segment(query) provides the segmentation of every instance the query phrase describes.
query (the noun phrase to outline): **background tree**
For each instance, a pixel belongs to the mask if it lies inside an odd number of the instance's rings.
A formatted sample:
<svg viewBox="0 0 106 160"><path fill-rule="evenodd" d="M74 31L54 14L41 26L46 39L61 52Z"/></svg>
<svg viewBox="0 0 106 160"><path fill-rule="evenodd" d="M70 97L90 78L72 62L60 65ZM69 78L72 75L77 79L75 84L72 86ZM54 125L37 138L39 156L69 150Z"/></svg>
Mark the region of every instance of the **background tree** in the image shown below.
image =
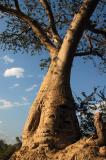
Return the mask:
<svg viewBox="0 0 106 160"><path fill-rule="evenodd" d="M32 106L27 120L24 128L23 135L23 146L36 147L40 144L45 144L51 145L58 148L63 148L72 143L76 141L80 138L80 130L78 122L75 111L75 105L70 85L70 77L72 66L73 61L75 57L83 57L92 58L99 57L100 59L101 66L104 66L105 62L105 42L106 32L104 28L104 21L105 16L104 11L105 10L104 1L98 0L85 0L84 2L77 0L74 1L70 0L59 0L55 1L41 0L25 0L21 1L15 0L12 1L8 0L2 0L0 3L0 18L6 22L7 26L5 31L0 34L0 41L4 49L21 50L26 49L25 50L33 55L37 50L43 52L44 48L49 54L50 63L48 71L43 82L36 98ZM97 9L93 15L93 12L97 6Z"/></svg>
<svg viewBox="0 0 106 160"><path fill-rule="evenodd" d="M83 136L89 136L93 134L95 134L95 128L94 124L93 119L95 112L99 112L98 111L102 113L102 118L105 124L106 122L106 102L105 87L101 89L98 87L96 88L94 88L94 90L91 94L87 95L85 94L87 93L83 92L81 93L82 97L79 97L75 96L76 102L76 107L77 113L80 123L80 127L82 135Z"/></svg>
<svg viewBox="0 0 106 160"><path fill-rule="evenodd" d="M8 160L14 152L18 150L21 146L21 141L19 137L16 137L16 143L12 145L13 144L7 144L4 140L0 140L0 160Z"/></svg>

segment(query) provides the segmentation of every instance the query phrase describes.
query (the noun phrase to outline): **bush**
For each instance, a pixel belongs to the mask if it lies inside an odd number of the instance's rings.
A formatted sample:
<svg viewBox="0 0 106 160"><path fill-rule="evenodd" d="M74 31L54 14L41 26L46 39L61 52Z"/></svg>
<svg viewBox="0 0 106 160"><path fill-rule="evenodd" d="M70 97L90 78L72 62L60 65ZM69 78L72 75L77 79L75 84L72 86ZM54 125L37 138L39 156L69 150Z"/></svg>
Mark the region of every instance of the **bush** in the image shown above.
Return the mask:
<svg viewBox="0 0 106 160"><path fill-rule="evenodd" d="M9 160L9 159L13 153L21 147L21 142L19 138L17 137L16 136L17 143L13 145L11 144L6 144L4 140L0 140L0 160Z"/></svg>

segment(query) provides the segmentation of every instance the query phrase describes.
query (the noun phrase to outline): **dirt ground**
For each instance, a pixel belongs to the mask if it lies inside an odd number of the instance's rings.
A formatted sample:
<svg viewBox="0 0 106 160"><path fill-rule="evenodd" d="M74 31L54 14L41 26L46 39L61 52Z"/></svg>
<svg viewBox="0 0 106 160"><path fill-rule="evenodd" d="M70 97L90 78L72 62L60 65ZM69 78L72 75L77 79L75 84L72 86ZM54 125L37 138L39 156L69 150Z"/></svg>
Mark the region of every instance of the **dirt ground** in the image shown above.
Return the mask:
<svg viewBox="0 0 106 160"><path fill-rule="evenodd" d="M36 148L29 149L28 147L23 147L12 156L10 160L106 160L106 146L102 146L100 147L96 145L92 145L87 142L90 141L86 138L84 138L80 140L73 144L72 144L65 148L60 150L61 149L53 149L46 145L41 145Z"/></svg>

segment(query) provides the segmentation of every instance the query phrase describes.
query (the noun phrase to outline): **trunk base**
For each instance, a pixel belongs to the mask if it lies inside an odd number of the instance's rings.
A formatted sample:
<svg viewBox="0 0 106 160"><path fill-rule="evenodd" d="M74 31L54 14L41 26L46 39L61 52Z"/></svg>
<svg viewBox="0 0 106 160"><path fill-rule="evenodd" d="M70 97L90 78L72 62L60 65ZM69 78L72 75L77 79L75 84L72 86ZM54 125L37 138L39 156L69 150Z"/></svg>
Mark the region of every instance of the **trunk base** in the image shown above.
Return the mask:
<svg viewBox="0 0 106 160"><path fill-rule="evenodd" d="M98 113L95 114L94 118L94 122L96 129L96 135L89 138L85 138L81 139L73 144L70 144L66 147L62 149L58 148L58 142L54 144L50 139L51 143L42 144L38 144L36 143L31 147L26 146L22 146L20 150L14 153L10 160L105 160L106 156L106 147L105 136L106 138L104 124L103 125L102 120L101 118L102 114L98 112ZM63 138L64 140L64 137Z"/></svg>
<svg viewBox="0 0 106 160"><path fill-rule="evenodd" d="M106 156L106 146L99 147L99 146L95 144L95 145L88 144L88 140L89 139L86 138L82 139L73 144L70 145L64 149L62 149L60 150L53 146L44 145L40 145L36 148L34 147L31 149L27 147L23 147L18 151L14 154L13 155L10 159L11 160L44 160L85 160L87 157L90 160L104 160Z"/></svg>

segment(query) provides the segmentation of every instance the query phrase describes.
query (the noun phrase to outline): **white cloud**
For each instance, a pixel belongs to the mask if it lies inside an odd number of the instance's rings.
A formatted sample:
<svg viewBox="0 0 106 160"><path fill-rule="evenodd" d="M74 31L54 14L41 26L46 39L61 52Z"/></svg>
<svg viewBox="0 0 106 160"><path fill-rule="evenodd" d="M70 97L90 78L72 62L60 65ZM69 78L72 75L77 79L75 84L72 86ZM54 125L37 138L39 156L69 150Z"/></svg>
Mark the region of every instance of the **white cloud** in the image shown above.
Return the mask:
<svg viewBox="0 0 106 160"><path fill-rule="evenodd" d="M28 98L29 97L26 96L22 97L22 100L26 102L27 100L28 102Z"/></svg>
<svg viewBox="0 0 106 160"><path fill-rule="evenodd" d="M2 57L0 57L1 61L2 59L5 63L9 64L7 63L13 63L14 61L15 60L11 58L7 55L6 55Z"/></svg>
<svg viewBox="0 0 106 160"><path fill-rule="evenodd" d="M3 123L0 119L0 124L2 124Z"/></svg>
<svg viewBox="0 0 106 160"><path fill-rule="evenodd" d="M12 88L10 89L16 88L20 86L21 85L17 83L15 84L9 88Z"/></svg>
<svg viewBox="0 0 106 160"><path fill-rule="evenodd" d="M0 101L0 109L4 109L13 107L13 105L11 101L4 99L1 98Z"/></svg>
<svg viewBox="0 0 106 160"><path fill-rule="evenodd" d="M25 90L28 92L29 92L33 90L35 90L33 89L37 87L37 84L35 84Z"/></svg>
<svg viewBox="0 0 106 160"><path fill-rule="evenodd" d="M20 85L17 83L12 86L17 87Z"/></svg>
<svg viewBox="0 0 106 160"><path fill-rule="evenodd" d="M0 98L0 109L8 109L14 107L28 106L30 103L28 102L22 101L24 100L20 101L11 101L6 99Z"/></svg>
<svg viewBox="0 0 106 160"><path fill-rule="evenodd" d="M20 78L24 77L24 69L22 68L16 67L18 68L14 68L6 69L4 73L4 77L14 77L15 75L16 78Z"/></svg>
<svg viewBox="0 0 106 160"><path fill-rule="evenodd" d="M14 102L14 106L19 107L23 106L27 106L31 103L27 102Z"/></svg>

